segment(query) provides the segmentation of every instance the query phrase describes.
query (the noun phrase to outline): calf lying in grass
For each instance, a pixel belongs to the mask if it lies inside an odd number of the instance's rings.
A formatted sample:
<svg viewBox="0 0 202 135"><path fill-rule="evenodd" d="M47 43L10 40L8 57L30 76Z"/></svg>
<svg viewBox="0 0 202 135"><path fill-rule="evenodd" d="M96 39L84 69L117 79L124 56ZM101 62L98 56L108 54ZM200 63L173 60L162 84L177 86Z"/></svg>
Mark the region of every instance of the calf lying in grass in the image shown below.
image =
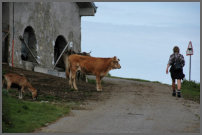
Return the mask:
<svg viewBox="0 0 202 135"><path fill-rule="evenodd" d="M19 99L20 99L24 98L22 96L22 92L24 92L24 89L27 88L28 88L28 89L32 94L33 101L34 100L36 100L37 96L37 90L33 87L32 86L29 82L24 75L20 75L15 73L8 73L4 75L2 86L6 81L7 86L7 90L10 89L10 88L12 84L16 84L22 88L19 91Z"/></svg>

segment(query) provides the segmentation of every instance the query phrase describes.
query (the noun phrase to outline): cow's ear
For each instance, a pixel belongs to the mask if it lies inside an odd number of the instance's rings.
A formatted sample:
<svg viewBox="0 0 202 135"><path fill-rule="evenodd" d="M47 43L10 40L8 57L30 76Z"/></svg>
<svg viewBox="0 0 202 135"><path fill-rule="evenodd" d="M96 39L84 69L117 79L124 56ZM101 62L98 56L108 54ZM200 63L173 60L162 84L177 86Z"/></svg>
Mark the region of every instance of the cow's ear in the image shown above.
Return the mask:
<svg viewBox="0 0 202 135"><path fill-rule="evenodd" d="M117 60L116 56L115 55L113 59L116 60Z"/></svg>

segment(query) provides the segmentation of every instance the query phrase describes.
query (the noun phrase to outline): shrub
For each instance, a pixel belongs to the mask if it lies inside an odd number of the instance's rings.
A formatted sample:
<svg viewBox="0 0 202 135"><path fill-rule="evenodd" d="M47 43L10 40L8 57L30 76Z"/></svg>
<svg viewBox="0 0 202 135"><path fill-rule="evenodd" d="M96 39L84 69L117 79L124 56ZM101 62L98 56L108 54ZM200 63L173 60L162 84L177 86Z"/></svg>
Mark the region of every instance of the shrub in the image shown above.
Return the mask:
<svg viewBox="0 0 202 135"><path fill-rule="evenodd" d="M200 101L200 83L195 83L197 82L193 81L184 80L182 83L182 94L185 99L187 99L195 101L199 103Z"/></svg>

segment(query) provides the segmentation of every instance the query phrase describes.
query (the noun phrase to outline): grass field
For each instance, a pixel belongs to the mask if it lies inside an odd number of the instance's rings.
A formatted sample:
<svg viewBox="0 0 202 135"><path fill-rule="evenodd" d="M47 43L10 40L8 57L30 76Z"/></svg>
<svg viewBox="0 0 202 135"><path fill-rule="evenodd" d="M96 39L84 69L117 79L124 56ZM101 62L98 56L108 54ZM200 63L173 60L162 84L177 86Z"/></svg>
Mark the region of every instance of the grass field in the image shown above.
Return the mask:
<svg viewBox="0 0 202 135"><path fill-rule="evenodd" d="M67 105L61 104L54 104L41 102L31 101L26 101L20 100L10 96L9 95L6 90L3 89L2 94L2 132L5 133L20 133L33 132L34 130L43 126L47 123L52 122L56 120L60 117L64 115L69 113L70 109L71 108Z"/></svg>
<svg viewBox="0 0 202 135"><path fill-rule="evenodd" d="M193 100L194 101L200 103L200 83L197 83L193 81L189 81L185 80L182 82L182 94L185 99Z"/></svg>

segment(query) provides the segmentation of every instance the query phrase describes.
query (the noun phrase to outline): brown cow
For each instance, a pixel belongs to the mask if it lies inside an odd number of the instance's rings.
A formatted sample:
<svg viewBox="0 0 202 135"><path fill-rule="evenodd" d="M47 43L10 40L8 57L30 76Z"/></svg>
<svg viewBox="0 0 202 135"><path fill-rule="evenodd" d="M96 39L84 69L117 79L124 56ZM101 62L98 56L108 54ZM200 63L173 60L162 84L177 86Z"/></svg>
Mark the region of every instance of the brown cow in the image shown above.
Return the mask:
<svg viewBox="0 0 202 135"><path fill-rule="evenodd" d="M115 56L111 58L99 58L88 56L83 56L75 54L72 55L71 55L66 59L68 59L65 64L69 66L66 66L66 73L67 79L69 75L69 85L76 90L78 90L77 86L76 85L76 72L79 70L84 73L87 74L92 74L96 76L96 87L97 91L102 91L101 82L101 80L110 70L115 69L120 69L121 67L119 63L120 60L115 57L117 56ZM68 64L67 63L68 61Z"/></svg>

